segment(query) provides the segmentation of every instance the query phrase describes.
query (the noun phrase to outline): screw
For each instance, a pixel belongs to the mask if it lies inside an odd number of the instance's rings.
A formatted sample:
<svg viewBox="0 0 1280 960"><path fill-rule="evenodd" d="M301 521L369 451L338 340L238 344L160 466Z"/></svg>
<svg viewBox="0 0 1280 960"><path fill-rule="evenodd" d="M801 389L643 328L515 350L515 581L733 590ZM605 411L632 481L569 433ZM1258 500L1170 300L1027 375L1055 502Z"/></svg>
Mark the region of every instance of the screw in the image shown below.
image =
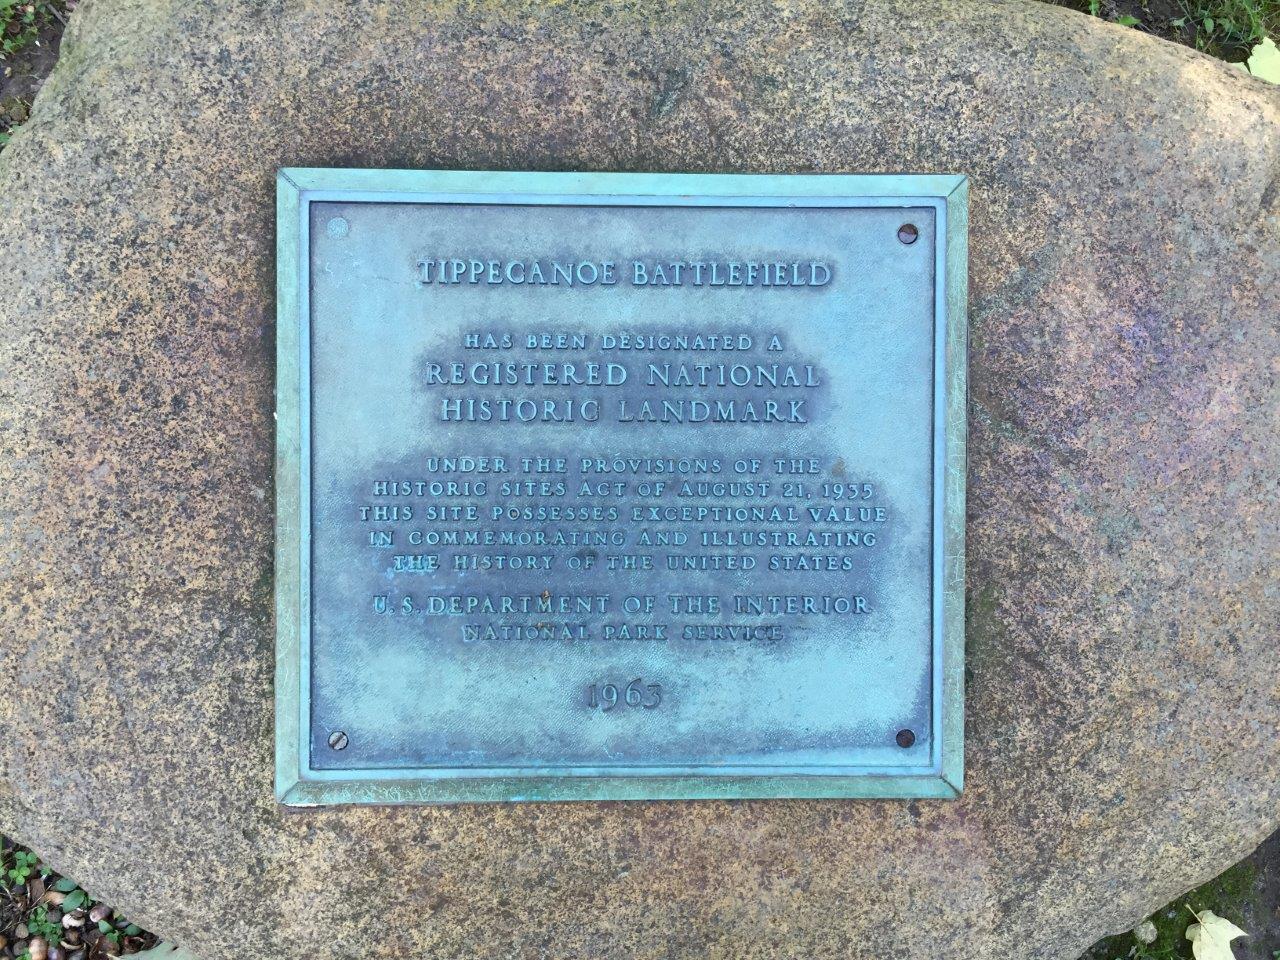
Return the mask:
<svg viewBox="0 0 1280 960"><path fill-rule="evenodd" d="M918 239L919 233L918 229L914 224L906 223L899 227L897 234L899 240L904 244L909 245L914 243Z"/></svg>
<svg viewBox="0 0 1280 960"><path fill-rule="evenodd" d="M902 729L896 735L895 740L900 747L905 749L913 746L916 740L914 732L909 729Z"/></svg>
<svg viewBox="0 0 1280 960"><path fill-rule="evenodd" d="M338 751L343 750L348 746L349 739L346 733L341 731L335 731L328 737L328 743L331 748Z"/></svg>

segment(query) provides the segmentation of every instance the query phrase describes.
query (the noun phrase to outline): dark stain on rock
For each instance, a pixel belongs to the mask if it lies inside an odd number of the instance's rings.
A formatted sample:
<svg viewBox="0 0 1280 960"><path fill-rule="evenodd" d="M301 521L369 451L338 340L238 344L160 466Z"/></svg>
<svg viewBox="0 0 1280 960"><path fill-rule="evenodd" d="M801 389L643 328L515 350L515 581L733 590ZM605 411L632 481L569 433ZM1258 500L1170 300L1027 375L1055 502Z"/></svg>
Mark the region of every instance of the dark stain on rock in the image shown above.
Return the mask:
<svg viewBox="0 0 1280 960"><path fill-rule="evenodd" d="M651 120L660 120L670 115L676 110L688 87L691 75L688 68L663 69L658 79L658 89L651 102L649 114Z"/></svg>

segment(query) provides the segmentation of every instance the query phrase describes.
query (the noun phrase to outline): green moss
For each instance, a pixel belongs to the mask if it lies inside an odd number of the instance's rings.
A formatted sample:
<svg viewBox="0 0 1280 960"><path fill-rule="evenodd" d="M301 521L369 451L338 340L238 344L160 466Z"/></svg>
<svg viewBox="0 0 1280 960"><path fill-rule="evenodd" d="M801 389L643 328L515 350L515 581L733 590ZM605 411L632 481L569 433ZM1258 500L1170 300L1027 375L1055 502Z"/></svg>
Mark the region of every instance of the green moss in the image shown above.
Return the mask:
<svg viewBox="0 0 1280 960"><path fill-rule="evenodd" d="M1000 598L995 585L987 582L977 590L968 593L965 612L966 626L966 647L975 658L981 649L988 641L1000 636L1004 629L996 614ZM971 674L971 666L966 664L966 677Z"/></svg>
<svg viewBox="0 0 1280 960"><path fill-rule="evenodd" d="M274 610L274 564L267 564L260 570L250 591L249 604L250 612L262 622L269 622Z"/></svg>
<svg viewBox="0 0 1280 960"><path fill-rule="evenodd" d="M1195 922L1192 912L1208 909L1242 926L1245 908L1258 906L1258 868L1253 862L1247 861L1237 865L1204 885L1178 898L1149 917L1157 931L1157 939L1150 945L1141 945L1130 932L1100 941L1086 955L1086 960L1192 960L1191 945L1185 935L1188 926Z"/></svg>

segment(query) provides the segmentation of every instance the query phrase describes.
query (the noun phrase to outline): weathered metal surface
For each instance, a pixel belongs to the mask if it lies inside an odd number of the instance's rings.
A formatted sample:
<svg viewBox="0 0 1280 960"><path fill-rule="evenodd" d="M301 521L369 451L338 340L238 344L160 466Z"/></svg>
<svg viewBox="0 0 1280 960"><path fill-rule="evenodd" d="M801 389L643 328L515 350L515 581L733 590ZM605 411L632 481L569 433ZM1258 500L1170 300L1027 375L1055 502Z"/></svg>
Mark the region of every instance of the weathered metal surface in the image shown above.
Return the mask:
<svg viewBox="0 0 1280 960"><path fill-rule="evenodd" d="M287 803L745 796L951 796L961 788L966 214L963 177L670 176L287 170L280 174L277 793Z"/></svg>

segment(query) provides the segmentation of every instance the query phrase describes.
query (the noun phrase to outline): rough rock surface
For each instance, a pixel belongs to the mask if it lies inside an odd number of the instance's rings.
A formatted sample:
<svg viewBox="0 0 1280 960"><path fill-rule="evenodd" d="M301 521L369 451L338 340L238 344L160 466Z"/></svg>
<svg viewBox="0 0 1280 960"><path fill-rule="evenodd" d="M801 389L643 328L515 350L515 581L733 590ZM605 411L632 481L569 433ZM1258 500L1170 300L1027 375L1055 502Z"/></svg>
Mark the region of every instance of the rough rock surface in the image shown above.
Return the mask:
<svg viewBox="0 0 1280 960"><path fill-rule="evenodd" d="M90 0L75 13L60 64L0 165L0 686L0 825L152 930L217 958L534 957L1067 957L1243 856L1280 821L1278 512L1280 107L1275 89L1197 54L1034 2L571 3L558 5ZM968 791L959 802L600 803L286 812L272 801L273 175L278 165L722 171L962 171L972 176Z"/></svg>

